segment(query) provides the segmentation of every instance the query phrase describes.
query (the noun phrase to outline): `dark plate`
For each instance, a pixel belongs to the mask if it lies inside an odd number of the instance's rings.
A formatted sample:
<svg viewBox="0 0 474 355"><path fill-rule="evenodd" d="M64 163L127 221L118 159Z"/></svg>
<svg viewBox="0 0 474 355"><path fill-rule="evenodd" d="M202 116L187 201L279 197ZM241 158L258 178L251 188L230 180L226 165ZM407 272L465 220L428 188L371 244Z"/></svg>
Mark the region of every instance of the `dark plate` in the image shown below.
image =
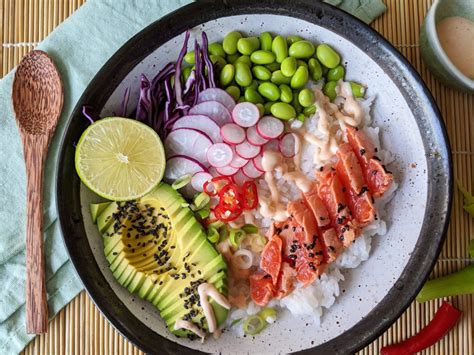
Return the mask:
<svg viewBox="0 0 474 355"><path fill-rule="evenodd" d="M102 312L119 331L144 351L151 353L198 353L162 337L143 324L137 316L131 313L114 292L99 269L86 238L80 202L80 181L74 170L74 144L87 126L80 109L87 103L98 114L116 87L134 67L159 46L187 29L216 18L240 14L276 14L294 17L323 26L354 43L381 67L399 88L411 111L421 132L427 161L429 187L423 226L414 251L401 276L383 300L363 319L350 329L333 339L303 353L340 354L353 353L367 345L386 330L407 308L416 295L431 271L442 247L449 219L452 195L452 163L447 135L438 110L431 95L417 73L395 48L374 31L359 20L331 6L312 0L261 0L257 2L250 0L230 0L226 1L202 1L188 5L164 17L143 30L127 42L103 67L88 86L75 108L62 141L57 174L57 203L64 240L72 261L88 293Z"/></svg>

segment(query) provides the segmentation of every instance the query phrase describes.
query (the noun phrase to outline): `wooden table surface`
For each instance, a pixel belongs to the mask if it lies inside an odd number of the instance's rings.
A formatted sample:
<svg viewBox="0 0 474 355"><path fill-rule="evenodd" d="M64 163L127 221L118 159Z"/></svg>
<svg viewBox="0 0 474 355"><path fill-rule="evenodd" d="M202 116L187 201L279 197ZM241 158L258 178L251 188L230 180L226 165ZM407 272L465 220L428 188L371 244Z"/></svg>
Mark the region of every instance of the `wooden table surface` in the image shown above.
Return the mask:
<svg viewBox="0 0 474 355"><path fill-rule="evenodd" d="M474 191L473 171L474 163L474 96L458 92L439 83L428 71L421 59L419 48L419 32L423 19L433 0L385 0L389 10L373 23L372 27L383 35L407 58L421 75L433 94L444 118L452 145L455 177L470 191ZM70 355L109 354L119 355L126 354L143 354L139 350L120 335L99 312L85 292L81 293L50 322L48 334L36 337L25 349L23 354L66 354ZM86 0L0 0L1 41L0 66L3 77L17 64L22 56L30 50L60 23L74 12ZM455 193L453 212L446 242L432 275L434 277L444 275L464 267L468 262L467 247L469 240L473 238L473 220L462 209L462 199L459 193ZM474 353L473 342L474 303L472 295L449 298L451 302L464 312L462 319L453 331L434 346L426 350L421 354L440 355L469 355ZM375 341L358 354L377 354L382 346L405 338L416 333L430 320L441 303L441 299L421 304L414 302L394 325Z"/></svg>

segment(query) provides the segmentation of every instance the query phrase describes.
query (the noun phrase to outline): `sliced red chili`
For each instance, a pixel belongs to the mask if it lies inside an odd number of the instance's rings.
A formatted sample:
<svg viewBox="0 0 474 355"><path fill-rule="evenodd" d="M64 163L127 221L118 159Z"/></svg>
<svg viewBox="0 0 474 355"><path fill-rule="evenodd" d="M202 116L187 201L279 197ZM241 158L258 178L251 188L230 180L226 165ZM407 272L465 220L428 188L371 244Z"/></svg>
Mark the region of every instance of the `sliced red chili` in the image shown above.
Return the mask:
<svg viewBox="0 0 474 355"><path fill-rule="evenodd" d="M232 183L229 183L222 188L219 192L219 205L225 210L236 211L234 210L242 209L241 202L241 197L238 186Z"/></svg>
<svg viewBox="0 0 474 355"><path fill-rule="evenodd" d="M216 196L221 189L225 186L232 183L232 181L230 177L226 176L217 176L208 181L205 182L203 186L203 190L210 196Z"/></svg>
<svg viewBox="0 0 474 355"><path fill-rule="evenodd" d="M219 205L215 207L213 211L216 218L223 222L229 222L234 220L240 216L242 212L242 208L238 208L234 210L228 210L224 208L220 205Z"/></svg>
<svg viewBox="0 0 474 355"><path fill-rule="evenodd" d="M431 346L437 342L454 327L460 317L462 312L457 309L447 302L443 302L443 303L436 313L434 317L427 326L424 327L420 332L408 339L400 343L388 346L381 349L381 355L411 355Z"/></svg>
<svg viewBox="0 0 474 355"><path fill-rule="evenodd" d="M258 194L256 184L252 181L245 181L242 187L242 201L243 209L247 210L251 210L256 208L258 205Z"/></svg>

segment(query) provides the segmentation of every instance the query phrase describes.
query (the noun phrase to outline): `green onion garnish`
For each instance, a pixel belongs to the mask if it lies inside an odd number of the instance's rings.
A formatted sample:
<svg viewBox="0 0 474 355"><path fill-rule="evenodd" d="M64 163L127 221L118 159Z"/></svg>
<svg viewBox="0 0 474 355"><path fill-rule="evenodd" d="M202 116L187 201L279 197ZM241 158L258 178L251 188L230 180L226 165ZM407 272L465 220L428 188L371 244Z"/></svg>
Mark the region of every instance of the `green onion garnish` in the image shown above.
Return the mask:
<svg viewBox="0 0 474 355"><path fill-rule="evenodd" d="M252 224L246 224L240 228L246 233L249 234L253 234L258 233L258 227Z"/></svg>
<svg viewBox="0 0 474 355"><path fill-rule="evenodd" d="M262 331L264 329L265 329L268 324L261 316L257 315L250 315L245 321L243 325L243 329L245 334L248 335L252 335L250 336L256 335Z"/></svg>
<svg viewBox="0 0 474 355"><path fill-rule="evenodd" d="M208 206L207 208L203 208L195 212L201 219L205 219L205 218L209 217L210 214L210 210Z"/></svg>
<svg viewBox="0 0 474 355"><path fill-rule="evenodd" d="M194 197L194 201L193 201L196 208L198 210L205 207L209 202L210 201L210 197L204 192L201 192Z"/></svg>
<svg viewBox="0 0 474 355"><path fill-rule="evenodd" d="M239 247L242 240L245 237L246 233L241 229L231 229L229 233L229 240L232 246L236 248L238 248Z"/></svg>
<svg viewBox="0 0 474 355"><path fill-rule="evenodd" d="M209 227L208 230L208 239L211 243L215 243L219 241L220 235L217 229L212 227Z"/></svg>
<svg viewBox="0 0 474 355"><path fill-rule="evenodd" d="M185 186L191 182L192 175L186 174L176 179L171 185L173 189L177 190Z"/></svg>

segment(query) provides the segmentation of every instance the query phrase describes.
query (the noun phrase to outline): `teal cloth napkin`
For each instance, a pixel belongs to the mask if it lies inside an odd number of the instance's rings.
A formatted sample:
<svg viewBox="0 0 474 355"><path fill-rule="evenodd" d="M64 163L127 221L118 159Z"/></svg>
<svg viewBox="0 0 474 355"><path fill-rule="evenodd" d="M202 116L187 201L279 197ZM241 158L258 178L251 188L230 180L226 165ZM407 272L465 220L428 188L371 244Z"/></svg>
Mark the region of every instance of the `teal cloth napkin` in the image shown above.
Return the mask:
<svg viewBox="0 0 474 355"><path fill-rule="evenodd" d="M49 53L57 65L62 77L65 94L64 109L47 159L45 175L44 198L45 255L49 313L51 318L82 289L82 285L76 276L62 241L55 203L55 175L59 141L63 133L66 120L83 91L95 74L112 54L133 35L152 22L164 15L192 1L190 0L90 0L72 16L64 22L37 47ZM0 81L0 282L0 354L5 355L18 353L34 337L25 333L25 241L25 191L26 179L21 142L11 108L11 92L13 72ZM361 17L365 21L371 19L385 10L380 7L380 0L331 0L334 4ZM378 9L374 12L369 10L371 2Z"/></svg>
<svg viewBox="0 0 474 355"><path fill-rule="evenodd" d="M385 12L387 8L382 0L323 0L325 2L338 7L345 11L350 13L358 18L368 24L372 22L375 18L379 16Z"/></svg>

